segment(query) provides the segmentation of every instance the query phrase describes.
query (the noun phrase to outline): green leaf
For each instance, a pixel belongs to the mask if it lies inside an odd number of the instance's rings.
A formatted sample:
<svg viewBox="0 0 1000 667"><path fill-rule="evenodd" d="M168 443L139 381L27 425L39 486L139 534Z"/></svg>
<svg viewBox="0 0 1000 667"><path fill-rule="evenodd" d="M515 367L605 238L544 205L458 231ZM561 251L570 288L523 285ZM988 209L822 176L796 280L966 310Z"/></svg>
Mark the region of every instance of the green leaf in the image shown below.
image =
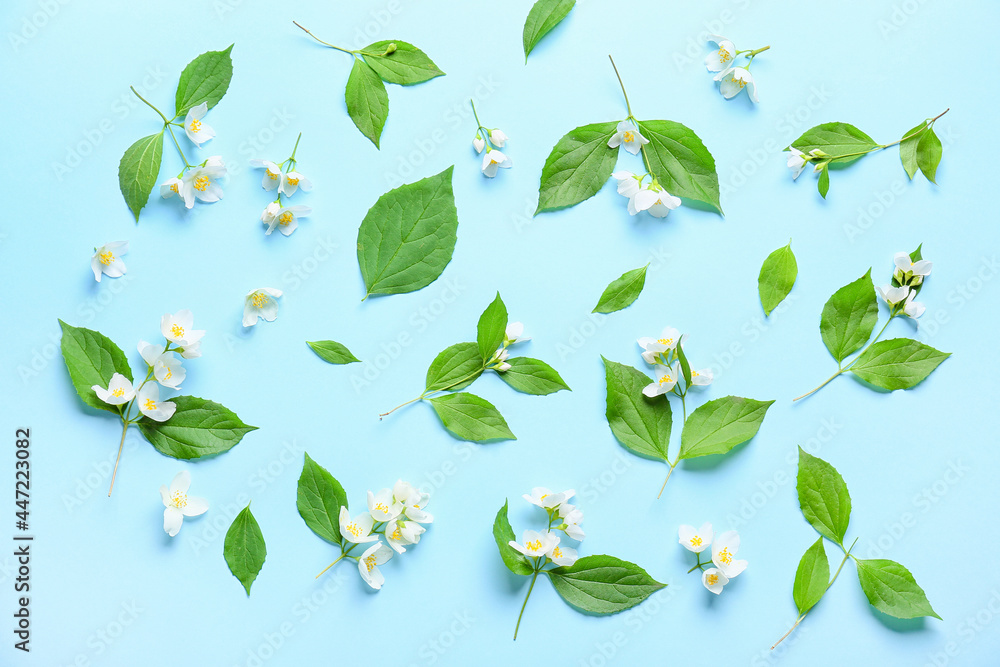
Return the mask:
<svg viewBox="0 0 1000 667"><path fill-rule="evenodd" d="M800 561L797 569L793 586L793 598L800 615L804 614L820 601L829 585L830 573L829 563L823 544L823 540L821 536L805 553Z"/></svg>
<svg viewBox="0 0 1000 667"><path fill-rule="evenodd" d="M647 168L670 194L705 203L722 213L718 179L714 158L697 135L689 128L679 123L663 120L639 121L639 130L649 141L644 152L648 159Z"/></svg>
<svg viewBox="0 0 1000 667"><path fill-rule="evenodd" d="M478 350L484 363L489 361L502 344L504 340L508 317L507 309L498 292L495 298L485 310L478 321L477 336Z"/></svg>
<svg viewBox="0 0 1000 667"><path fill-rule="evenodd" d="M856 127L846 123L832 122L818 125L808 130L790 145L804 153L808 153L813 150L820 150L830 156L833 162L847 164L858 159L878 145L871 137Z"/></svg>
<svg viewBox="0 0 1000 667"><path fill-rule="evenodd" d="M909 178L912 179L918 169L917 156L917 146L922 135L928 126L926 121L922 121L919 125L906 132L902 137L910 137L901 141L899 145L901 161Z"/></svg>
<svg viewBox="0 0 1000 667"><path fill-rule="evenodd" d="M517 440L500 413L489 401L469 393L462 392L435 397L429 400L446 429L458 438L478 442L493 440Z"/></svg>
<svg viewBox="0 0 1000 667"><path fill-rule="evenodd" d="M145 206L156 183L159 173L162 155L163 131L141 138L131 145L122 156L119 166L119 180L120 190L127 204L138 222L140 210Z"/></svg>
<svg viewBox="0 0 1000 667"><path fill-rule="evenodd" d="M615 132L617 122L603 122L577 127L562 137L552 150L545 162L541 175L538 204L535 213L572 206L595 195L611 176L618 158L618 149L608 148L608 142Z"/></svg>
<svg viewBox="0 0 1000 667"><path fill-rule="evenodd" d="M941 159L943 150L941 142L931 126L920 138L917 146L916 157L917 163L921 171L929 181L936 183L935 177L938 166Z"/></svg>
<svg viewBox="0 0 1000 667"><path fill-rule="evenodd" d="M575 0L538 0L530 10L524 25L522 38L525 60L541 39L565 18L575 5Z"/></svg>
<svg viewBox="0 0 1000 667"><path fill-rule="evenodd" d="M878 319L878 305L870 269L862 277L836 291L826 303L822 312L820 327L823 342L833 357L839 362L858 349L870 338Z"/></svg>
<svg viewBox="0 0 1000 667"><path fill-rule="evenodd" d="M296 506L300 515L306 524L316 535L329 542L341 545L339 515L341 507L348 507L348 498L341 484L326 470L305 453L303 468L298 481Z"/></svg>
<svg viewBox="0 0 1000 667"><path fill-rule="evenodd" d="M632 304L638 297L643 289L648 265L627 271L608 285L602 294L597 305L592 312L597 313L609 313L621 310Z"/></svg>
<svg viewBox="0 0 1000 667"><path fill-rule="evenodd" d="M691 413L683 427L679 459L687 459L730 452L736 446L754 437L757 433L768 409L774 401L760 401L731 395L704 403Z"/></svg>
<svg viewBox="0 0 1000 667"><path fill-rule="evenodd" d="M493 527L493 534L502 559L507 568L516 575L530 575L534 572L524 556L512 548L508 542L517 540L508 519L508 504L505 499L505 504L497 513Z"/></svg>
<svg viewBox="0 0 1000 667"><path fill-rule="evenodd" d="M781 303L790 292L795 282L797 275L797 262L789 244L772 252L765 260L761 268L758 278L758 289L761 303L767 317Z"/></svg>
<svg viewBox="0 0 1000 667"><path fill-rule="evenodd" d="M383 194L367 213L359 228L357 257L366 288L366 296L374 294L394 294L410 292L423 288L437 279L451 260L457 237L458 218L452 187L453 165L440 173L411 184L404 185Z"/></svg>
<svg viewBox="0 0 1000 667"><path fill-rule="evenodd" d="M571 566L556 568L547 572L557 593L570 605L584 612L603 615L616 613L634 607L665 586L651 577L638 565L607 555L593 555L580 558Z"/></svg>
<svg viewBox="0 0 1000 667"><path fill-rule="evenodd" d="M829 190L829 162L823 164L822 168L821 168L817 183L818 191L825 200Z"/></svg>
<svg viewBox="0 0 1000 667"><path fill-rule="evenodd" d="M682 346L682 339L679 339L675 349L681 368L684 379L687 386L691 386L692 378L692 374L690 365Z"/></svg>
<svg viewBox="0 0 1000 667"><path fill-rule="evenodd" d="M83 402L90 407L119 414L119 407L108 404L98 398L92 387L97 384L106 389L114 373L120 373L132 382L133 376L124 352L112 341L101 333L84 328L77 328L58 320L62 331L61 352L73 385Z"/></svg>
<svg viewBox="0 0 1000 667"><path fill-rule="evenodd" d="M157 422L144 417L137 424L144 437L162 454L179 459L194 459L224 453L239 443L245 434L258 428L246 424L232 411L215 402L192 396L178 396L168 399L177 406L174 415L164 422Z"/></svg>
<svg viewBox="0 0 1000 667"><path fill-rule="evenodd" d="M562 390L570 390L568 386L554 369L546 363L536 359L525 357L514 357L506 360L511 365L507 371L497 371L500 378L515 390L532 395L546 395Z"/></svg>
<svg viewBox="0 0 1000 667"><path fill-rule="evenodd" d="M479 351L479 346L475 343L466 342L453 345L438 354L429 367L427 372L425 393L444 390L459 390L465 388L481 375L484 369L484 363Z"/></svg>
<svg viewBox="0 0 1000 667"><path fill-rule="evenodd" d="M905 619L930 616L941 620L940 616L934 611L923 590L916 582L911 573L902 565L894 561L886 559L857 560L857 567L859 582L870 604L880 611L895 617Z"/></svg>
<svg viewBox="0 0 1000 667"><path fill-rule="evenodd" d="M951 355L919 342L905 337L876 342L865 350L850 367L850 371L865 381L887 390L909 389L920 383L946 359Z"/></svg>
<svg viewBox="0 0 1000 667"><path fill-rule="evenodd" d="M323 360L331 364L342 365L357 362L361 362L344 345L338 342L330 340L323 341L307 341L307 343L314 352Z"/></svg>
<svg viewBox="0 0 1000 667"><path fill-rule="evenodd" d="M383 40L362 48L361 52L369 66L386 82L403 85L412 85L445 75L423 51L411 44L400 40Z"/></svg>
<svg viewBox="0 0 1000 667"><path fill-rule="evenodd" d="M181 74L175 96L176 116L184 116L189 109L205 102L211 110L226 94L231 81L233 70L231 52L233 44L223 51L209 51L198 56L187 65Z"/></svg>
<svg viewBox="0 0 1000 667"><path fill-rule="evenodd" d="M266 556L266 545L258 523L252 514L248 505L236 517L227 532L224 543L224 556L231 572L242 584L249 597L252 585L263 566Z"/></svg>
<svg viewBox="0 0 1000 667"><path fill-rule="evenodd" d="M376 147L380 148L380 139L389 111L388 94L381 79L372 67L360 59L355 59L345 90L345 102L351 119L362 134L371 140Z"/></svg>
<svg viewBox="0 0 1000 667"><path fill-rule="evenodd" d="M642 392L643 388L653 382L648 376L633 367L611 361L602 357L605 366L607 387L606 416L613 434L623 447L640 456L664 461L668 460L668 450L672 421L672 414L669 401L663 397L648 398Z"/></svg>
<svg viewBox="0 0 1000 667"><path fill-rule="evenodd" d="M827 462L809 454L800 448L797 481L797 490L800 507L805 518L820 534L841 546L849 524L851 511L851 499L845 482L837 470Z"/></svg>

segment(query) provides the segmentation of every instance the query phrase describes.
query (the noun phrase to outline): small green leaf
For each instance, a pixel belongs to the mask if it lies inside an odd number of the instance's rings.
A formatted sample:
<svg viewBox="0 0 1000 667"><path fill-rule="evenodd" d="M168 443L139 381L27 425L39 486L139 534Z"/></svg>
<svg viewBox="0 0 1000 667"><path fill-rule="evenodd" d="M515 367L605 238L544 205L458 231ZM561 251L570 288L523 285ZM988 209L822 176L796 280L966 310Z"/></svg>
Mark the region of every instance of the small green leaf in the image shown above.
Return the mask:
<svg viewBox="0 0 1000 667"><path fill-rule="evenodd" d="M870 338L878 319L878 304L869 269L864 276L840 289L832 295L823 308L820 327L823 342L838 363L857 350Z"/></svg>
<svg viewBox="0 0 1000 667"><path fill-rule="evenodd" d="M388 94L381 79L372 67L360 59L355 59L345 90L345 102L351 119L362 134L371 140L376 147L380 148L380 137L386 121L389 109Z"/></svg>
<svg viewBox="0 0 1000 667"><path fill-rule="evenodd" d="M341 484L326 470L305 453L303 467L298 481L296 506L300 515L308 527L321 538L335 544L341 544L339 517L340 507L348 507L348 498Z"/></svg>
<svg viewBox="0 0 1000 667"><path fill-rule="evenodd" d="M249 597L252 585L263 566L266 556L266 545L258 523L252 514L248 505L236 517L227 532L224 542L224 557L231 572L241 583Z"/></svg>
<svg viewBox="0 0 1000 667"><path fill-rule="evenodd" d="M897 338L877 342L866 349L850 367L850 371L865 381L887 390L909 389L920 383L946 359L951 355L909 338Z"/></svg>
<svg viewBox="0 0 1000 667"><path fill-rule="evenodd" d="M307 343L314 352L323 360L331 364L342 365L357 362L361 362L344 345L338 342L330 340L323 341L307 341Z"/></svg>
<svg viewBox="0 0 1000 667"><path fill-rule="evenodd" d="M515 390L532 395L546 395L562 390L570 390L568 386L554 369L543 361L526 357L514 357L507 360L511 367L505 371L498 371L500 378Z"/></svg>
<svg viewBox="0 0 1000 667"><path fill-rule="evenodd" d="M580 558L571 566L556 568L547 572L557 593L569 604L580 611L603 615L617 613L638 605L651 595L665 586L648 575L646 571L637 565L608 555L593 555Z"/></svg>
<svg viewBox="0 0 1000 667"><path fill-rule="evenodd" d="M482 314L478 322L477 331L477 337L478 349L484 363L491 359L503 342L508 319L507 309L498 292L495 298Z"/></svg>
<svg viewBox="0 0 1000 667"><path fill-rule="evenodd" d="M484 363L479 351L478 343L466 343L454 344L438 354L427 370L425 394L434 391L450 390L455 391L465 388L481 375L484 369Z"/></svg>
<svg viewBox="0 0 1000 667"><path fill-rule="evenodd" d="M639 296L644 286L647 269L648 265L633 270L627 271L608 285L602 294L597 305L592 312L605 314L621 310L632 304Z"/></svg>
<svg viewBox="0 0 1000 667"><path fill-rule="evenodd" d="M818 190L822 197L825 199L829 190L829 163L823 163L817 183Z"/></svg>
<svg viewBox="0 0 1000 667"><path fill-rule="evenodd" d="M598 192L611 176L618 158L618 149L609 148L608 142L614 134L617 122L604 122L577 127L562 137L552 150L543 166L540 183L538 204L535 213L573 206L591 197Z"/></svg>
<svg viewBox="0 0 1000 667"><path fill-rule="evenodd" d="M565 18L575 5L575 0L538 0L530 10L524 25L522 38L525 60L541 39Z"/></svg>
<svg viewBox="0 0 1000 667"><path fill-rule="evenodd" d="M773 310L781 303L790 292L797 277L797 262L789 244L772 252L765 260L761 268L758 279L758 289L761 303L766 316L770 315Z"/></svg>
<svg viewBox="0 0 1000 667"><path fill-rule="evenodd" d="M412 85L445 75L423 51L411 44L400 40L383 40L362 48L361 52L369 66L386 82L402 85Z"/></svg>
<svg viewBox="0 0 1000 667"><path fill-rule="evenodd" d="M849 524L851 511L851 500L846 484L841 476L834 467L825 461L809 454L800 448L797 481L797 491L801 511L809 523L822 535L841 546Z"/></svg>
<svg viewBox="0 0 1000 667"><path fill-rule="evenodd" d="M691 386L692 378L692 374L690 365L682 346L682 339L679 339L675 349L681 368L684 379L687 386Z"/></svg>
<svg viewBox="0 0 1000 667"><path fill-rule="evenodd" d="M943 149L941 141L937 136L932 127L929 127L920 138L917 146L916 157L917 163L921 171L929 181L936 183L935 177L938 166L942 156Z"/></svg>
<svg viewBox="0 0 1000 667"><path fill-rule="evenodd" d="M468 393L462 392L435 397L429 400L445 428L458 438L478 442L493 440L516 440L514 434L510 431L504 418L492 404L478 396Z"/></svg>
<svg viewBox="0 0 1000 667"><path fill-rule="evenodd" d="M508 542L517 540L508 519L508 504L505 499L505 504L497 513L493 527L493 534L502 559L507 568L516 575L530 575L534 572L524 556L512 548Z"/></svg>
<svg viewBox="0 0 1000 667"><path fill-rule="evenodd" d="M410 292L423 288L438 278L451 260L457 238L458 217L452 186L453 165L435 175L394 189L382 195L367 213L359 228L357 250L359 265L366 287L366 296L374 294L396 294Z"/></svg>
<svg viewBox="0 0 1000 667"><path fill-rule="evenodd" d="M912 179L918 169L917 156L917 146L921 137L928 126L926 121L922 121L919 125L906 132L903 137L908 137L900 142L899 146L901 161L909 178Z"/></svg>
<svg viewBox="0 0 1000 667"><path fill-rule="evenodd" d="M818 125L808 130L790 145L804 153L808 153L813 150L820 150L832 157L834 162L845 164L855 161L871 150L878 147L877 143L868 135L856 127L846 123L832 122Z"/></svg>
<svg viewBox="0 0 1000 667"><path fill-rule="evenodd" d="M648 398L642 392L643 388L653 382L647 375L632 367L602 358L605 366L607 387L606 416L613 434L623 447L640 456L664 461L668 460L668 450L672 421L672 414L669 402L665 397Z"/></svg>
<svg viewBox="0 0 1000 667"><path fill-rule="evenodd" d="M857 560L857 567L859 582L870 604L880 611L895 617L905 619L923 617L941 618L933 609L924 592L907 568L894 561L886 559Z"/></svg>
<svg viewBox="0 0 1000 667"><path fill-rule="evenodd" d="M206 103L210 109L217 105L227 91L231 81L233 70L231 52L233 45L222 51L209 51L198 56L187 65L181 74L175 96L176 116L184 116L190 108Z"/></svg>
<svg viewBox="0 0 1000 667"><path fill-rule="evenodd" d="M819 602L829 585L830 573L829 563L823 544L823 539L821 536L804 554L798 565L793 586L793 599L801 616Z"/></svg>
<svg viewBox="0 0 1000 667"><path fill-rule="evenodd" d="M647 169L670 194L707 204L722 214L718 178L714 158L694 131L677 122L663 120L639 121L640 132L650 141L645 147L644 154L648 160Z"/></svg>
<svg viewBox="0 0 1000 667"><path fill-rule="evenodd" d="M163 131L141 138L131 145L122 156L119 166L119 179L120 191L137 222L141 210L146 204L158 178L162 155Z"/></svg>
<svg viewBox="0 0 1000 667"><path fill-rule="evenodd" d="M62 331L61 352L70 377L76 391L84 403L92 408L109 411L116 414L120 412L119 407L108 404L98 398L92 387L97 384L106 389L114 373L120 373L132 382L133 376L124 352L111 340L99 332L83 328L74 327L58 320Z"/></svg>
<svg viewBox="0 0 1000 667"><path fill-rule="evenodd" d="M757 433L768 409L774 401L760 401L742 397L729 396L707 402L693 411L683 426L681 446L679 459L689 459L708 455L725 454L736 446L754 437Z"/></svg>
<svg viewBox="0 0 1000 667"><path fill-rule="evenodd" d="M215 402L192 396L178 396L168 399L177 406L174 415L164 422L157 422L145 417L136 423L144 436L161 454L179 459L193 459L224 453L239 443L245 435L258 428L246 424L232 411Z"/></svg>

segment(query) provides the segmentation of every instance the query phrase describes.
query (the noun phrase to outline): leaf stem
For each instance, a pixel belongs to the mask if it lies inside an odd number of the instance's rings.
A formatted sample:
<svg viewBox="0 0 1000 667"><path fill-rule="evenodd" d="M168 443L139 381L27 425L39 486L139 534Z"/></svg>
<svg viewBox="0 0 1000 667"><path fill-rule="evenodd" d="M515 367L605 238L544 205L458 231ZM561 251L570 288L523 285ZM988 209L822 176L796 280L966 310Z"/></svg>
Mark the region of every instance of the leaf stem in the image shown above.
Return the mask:
<svg viewBox="0 0 1000 667"><path fill-rule="evenodd" d="M882 149L897 145L925 131L925 129L931 125L937 120L950 111L950 107L945 110L945 111L926 121L925 125L920 129L906 135L900 139L889 144L883 145L881 147Z"/></svg>
<svg viewBox="0 0 1000 667"><path fill-rule="evenodd" d="M518 617L513 638L516 641L520 623L527 603L540 570L537 565L537 559L536 561L536 569L535 569L525 598Z"/></svg>
<svg viewBox="0 0 1000 667"><path fill-rule="evenodd" d="M612 56L609 53L609 60L610 60L621 88L626 105L628 115L628 119L633 120L638 127L639 122L634 116L632 112L626 90L622 79ZM650 161L644 144L640 144L640 149L647 172L651 175L654 182L658 183L656 174L652 172Z"/></svg>
<svg viewBox="0 0 1000 667"><path fill-rule="evenodd" d="M311 31L307 29L296 21L293 20L293 23L312 37L318 42L324 45L329 47L351 55L356 55L357 52L345 49L329 43L322 40L315 36Z"/></svg>
<svg viewBox="0 0 1000 667"><path fill-rule="evenodd" d="M384 417L389 415L399 409L417 401L421 400L431 394L440 393L458 385L472 378L485 370L485 365L484 368L478 371L468 375L444 387L432 390L428 390L424 392L419 396L403 403L399 405L387 412L379 415L380 420Z"/></svg>
<svg viewBox="0 0 1000 667"><path fill-rule="evenodd" d="M897 313L892 313L887 321L878 333L858 355L845 366L840 369L833 375L813 390L792 400L797 401L810 395L816 392L837 377L842 374L848 371L857 361L872 345L876 343L885 331L889 324L897 315Z"/></svg>
<svg viewBox="0 0 1000 667"><path fill-rule="evenodd" d="M297 138L291 155L288 161L295 162L295 157L297 150L302 134L300 131Z"/></svg>
<svg viewBox="0 0 1000 667"><path fill-rule="evenodd" d="M167 119L163 113L159 109L153 105L139 94L133 86L130 86L130 88L137 98L139 99L156 112L163 120L165 124L169 124L171 121Z"/></svg>
<svg viewBox="0 0 1000 667"><path fill-rule="evenodd" d="M793 625L780 639L771 646L771 650L773 650L786 638L790 635L801 622L805 618L806 614L801 614L797 619Z"/></svg>
<svg viewBox="0 0 1000 667"><path fill-rule="evenodd" d="M186 168L190 168L193 166L187 161L186 157L181 148L173 132L173 130L169 123L165 127L168 131L184 163Z"/></svg>
<svg viewBox="0 0 1000 667"><path fill-rule="evenodd" d="M352 544L352 546L345 550L344 550L342 546L342 554L318 574L316 576L317 579L325 573L331 568L344 558L349 556L350 552L355 548L356 544Z"/></svg>
<svg viewBox="0 0 1000 667"><path fill-rule="evenodd" d="M122 453L124 442L128 427L132 423L127 418L123 416L123 426L121 439L113 472L108 494L109 498L112 494L117 471Z"/></svg>
<svg viewBox="0 0 1000 667"><path fill-rule="evenodd" d="M792 400L794 401L792 402L800 400L809 396L818 391L835 379L840 375L847 369L840 369L818 386L812 390Z"/></svg>
<svg viewBox="0 0 1000 667"><path fill-rule="evenodd" d="M667 483L674 469L679 462L680 461L670 464L668 460L667 463L670 467L659 493L658 492L657 499L661 497Z"/></svg>
<svg viewBox="0 0 1000 667"><path fill-rule="evenodd" d="M626 90L619 72L614 61L612 56L609 53L609 60L610 60L623 93L624 98L626 105L628 114L631 119L633 116L630 105Z"/></svg>

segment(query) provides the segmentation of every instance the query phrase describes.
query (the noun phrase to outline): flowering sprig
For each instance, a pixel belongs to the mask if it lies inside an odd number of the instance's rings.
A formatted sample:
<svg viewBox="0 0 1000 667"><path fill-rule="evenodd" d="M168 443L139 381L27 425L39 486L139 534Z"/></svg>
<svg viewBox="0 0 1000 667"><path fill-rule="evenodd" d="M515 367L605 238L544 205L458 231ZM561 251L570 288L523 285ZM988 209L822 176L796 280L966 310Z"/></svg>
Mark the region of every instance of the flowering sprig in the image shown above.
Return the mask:
<svg viewBox="0 0 1000 667"><path fill-rule="evenodd" d="M516 641L521 620L539 574L546 575L559 595L569 604L582 612L604 615L616 613L635 606L664 586L635 564L607 555L579 557L576 549L562 545L562 536L580 542L586 537L580 526L584 512L568 502L575 494L574 489L556 493L544 487L535 487L530 494L522 494L525 500L545 511L547 519L544 531L525 530L520 542L516 541L514 532L509 522L507 501L498 512L493 527L493 534L504 564L514 574L532 577L518 616L513 637Z"/></svg>
<svg viewBox="0 0 1000 667"><path fill-rule="evenodd" d="M61 351L70 377L79 396L90 407L115 413L122 421L122 434L108 495L112 493L127 431L133 423L151 444L164 455L182 459L193 459L225 452L240 442L243 436L256 428L243 423L235 413L214 402L191 396L177 396L170 400L160 400L160 387L176 391L187 376L182 360L201 357L201 340L205 332L193 329L193 316L188 309L172 314L164 314L159 327L165 340L163 344L138 341L138 351L145 365L145 375L137 384L125 354L113 341L96 331L73 327L60 320L62 331Z"/></svg>
<svg viewBox="0 0 1000 667"><path fill-rule="evenodd" d="M523 323L517 322L508 323L508 311L498 292L494 300L481 315L477 328L477 342L458 343L447 348L434 359L427 372L425 390L418 396L380 415L380 419L409 404L426 399L432 406L446 429L458 438L479 442L494 440L516 439L504 418L492 403L474 394L457 391L468 386L487 371L495 371L505 383L519 392L535 395L545 395L569 388L556 371L544 361L526 357L511 357L507 349L512 345L530 340L524 333Z"/></svg>
<svg viewBox="0 0 1000 667"><path fill-rule="evenodd" d="M870 269L859 279L841 288L830 297L823 309L820 326L823 342L838 364L838 371L817 387L793 400L800 400L818 391L841 375L849 371L866 382L886 390L909 389L920 383L950 355L913 339L899 338L879 340L892 321L900 316L916 320L925 312L924 304L915 300L934 264L922 258L922 245L909 254L903 252L895 254L892 280L883 286L873 287ZM871 338L879 317L877 293L888 307L888 318L875 337ZM858 355L845 363L846 358L863 347Z"/></svg>
<svg viewBox="0 0 1000 667"><path fill-rule="evenodd" d="M611 430L622 446L640 456L662 461L668 465L669 469L658 496L662 495L668 480L681 460L705 456L726 454L738 445L751 439L756 435L768 409L773 402L730 396L708 401L687 415L686 398L692 388L709 386L714 378L711 368L696 370L691 367L684 349L688 337L668 325L657 338L644 337L637 340L643 360L654 368L655 377L652 381L643 371L604 358L607 384L607 417ZM681 446L673 459L669 456L672 415L669 397L680 398L683 416Z"/></svg>
<svg viewBox="0 0 1000 667"><path fill-rule="evenodd" d="M276 199L268 204L259 218L266 228L265 235L270 235L276 228L285 236L291 235L298 226L298 219L307 216L311 213L311 208L304 206L288 206L283 204L282 197L289 198L299 190L309 192L312 188L312 181L297 170L296 154L302 136L299 132L291 156L279 163L261 159L250 159L250 165L255 168L261 168L265 170L261 183L263 190L277 193Z"/></svg>
<svg viewBox="0 0 1000 667"><path fill-rule="evenodd" d="M345 558L356 560L361 578L373 589L379 590L386 580L378 568L397 554L404 554L409 546L417 544L426 530L425 525L433 523L433 515L425 510L429 496L403 480L399 480L391 487L367 493L367 510L351 517L345 491L336 479L306 453L303 468L298 483L297 508L307 526L320 537L340 547L342 554L319 573L316 579Z"/></svg>
<svg viewBox="0 0 1000 667"><path fill-rule="evenodd" d="M189 140L198 147L215 136L215 130L204 121L205 114L220 101L227 91L232 75L231 45L223 51L209 51L197 57L187 65L181 74L175 96L175 115L169 118L134 88L130 87L136 97L156 112L163 121L163 126L158 133L139 139L126 150L119 164L119 180L122 193L137 222L141 209L145 206L154 187L160 171L164 134L169 133L184 166L178 174L161 185L160 192L163 198L178 196L188 209L192 208L196 199L205 202L214 202L222 198L222 190L219 182L226 174L225 164L219 156L213 156L200 163L190 163L177 139L174 128L182 129Z"/></svg>
<svg viewBox="0 0 1000 667"><path fill-rule="evenodd" d="M560 139L548 157L542 170L537 213L576 205L597 193L609 178L614 177L618 182L618 192L629 199L628 211L633 215L644 210L657 217L663 217L682 203L682 198L705 203L721 213L718 178L714 158L694 132L682 124L664 120L639 121L632 111L623 82L612 58L611 63L622 89L627 115L624 120L591 124L575 128ZM641 153L642 171L615 170L621 147L635 157Z"/></svg>
<svg viewBox="0 0 1000 667"><path fill-rule="evenodd" d="M836 469L827 462L809 454L800 448L797 479L797 491L800 508L804 517L820 535L816 542L804 553L796 572L793 587L793 598L798 611L798 616L791 628L772 646L772 650L794 630L834 583L848 559L853 559L856 565L859 582L870 604L881 612L903 619L926 617L940 618L927 599L926 595L907 568L897 562L886 559L859 559L851 553L857 538L849 547L845 547L845 538L852 510L850 494L842 477ZM831 580L829 563L824 546L824 538L834 543L845 555Z"/></svg>
<svg viewBox="0 0 1000 667"><path fill-rule="evenodd" d="M512 159L498 149L504 147L508 139L507 135L501 130L497 128L488 128L484 127L478 117L474 102L470 98L470 102L477 125L477 130L473 144L477 153L482 154L485 149L481 166L482 173L487 177L491 178L495 177L499 168L512 168Z"/></svg>
<svg viewBox="0 0 1000 667"><path fill-rule="evenodd" d="M719 595L727 584L746 569L748 561L735 558L740 546L740 538L736 530L732 530L716 535L711 523L707 522L697 529L689 525L681 525L678 530L679 542L686 549L696 554L696 564L689 569L688 574L698 569L701 575L703 585L712 593ZM710 548L710 559L704 562L701 561L701 553Z"/></svg>
<svg viewBox="0 0 1000 667"><path fill-rule="evenodd" d="M705 61L707 69L711 72L715 72L714 81L720 83L720 92L724 98L731 99L746 88L750 99L755 103L759 102L757 94L756 84L750 72L750 68L755 57L761 53L768 50L771 46L766 46L756 49L738 50L732 41L720 35L710 35L708 40L716 44L719 48L707 56ZM739 67L734 64L737 57L744 57L747 61Z"/></svg>
<svg viewBox="0 0 1000 667"><path fill-rule="evenodd" d="M902 139L886 144L878 144L868 135L853 125L839 122L825 123L809 129L784 150L790 153L786 164L793 173L793 179L797 179L807 165L812 165L814 172L819 174L817 186L820 194L825 199L829 189L829 170L831 166L840 167L846 166L870 153L899 145L900 157L908 177L912 179L918 168L930 182L935 182L936 172L942 156L943 146L933 129L933 124L951 109L947 109L935 117L926 119L903 135Z"/></svg>

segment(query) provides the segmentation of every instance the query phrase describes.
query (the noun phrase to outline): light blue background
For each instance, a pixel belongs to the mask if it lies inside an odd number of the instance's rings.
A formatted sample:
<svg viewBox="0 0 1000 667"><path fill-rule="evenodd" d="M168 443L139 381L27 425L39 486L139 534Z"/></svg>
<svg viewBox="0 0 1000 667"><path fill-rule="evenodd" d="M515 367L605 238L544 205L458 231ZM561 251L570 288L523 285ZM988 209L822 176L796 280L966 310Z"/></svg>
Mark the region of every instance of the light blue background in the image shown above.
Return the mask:
<svg viewBox="0 0 1000 667"><path fill-rule="evenodd" d="M987 67L999 19L997 4L877 0L830 5L751 2L658 3L582 1L524 65L520 32L530 3L305 2L299 6L231 0L161 4L19 0L3 5L2 69L6 215L2 224L4 447L0 523L12 533L13 429L32 428L33 652L12 650L12 557L0 557L1 663L22 665L238 665L381 661L393 664L635 664L638 660L713 665L984 665L996 662L999 594L995 428L997 294L992 117L998 98ZM132 431L112 499L105 492L120 430L114 419L82 408L58 355L58 318L107 333L137 362L136 340L156 338L161 314L189 307L206 335L203 358L189 362L184 393L213 398L260 428L229 453L207 462L182 463L160 455ZM614 53L638 117L679 120L698 132L717 160L726 218L685 207L663 220L628 216L612 185L576 208L532 218L541 166L553 144L572 127L626 115L607 54ZM667 469L621 450L606 425L602 356L641 366L634 340L669 324L689 333L692 363L715 366L717 378L704 399L733 394L776 400L757 438L722 460L680 466L661 500L654 499ZM789 402L834 370L817 330L820 308L833 291L873 267L877 281L887 280L893 254L920 244L936 267L920 296L929 308L916 329L895 321L888 334L912 336L955 355L913 392L877 393L846 376L801 404ZM509 641L527 582L502 567L489 528L507 497L515 530L537 526L540 516L518 497L535 485L576 488L588 535L582 554L611 553L638 563L670 586L633 611L607 618L583 616L565 605L545 581L535 588L517 643ZM130 98L128 84L143 86L151 101L169 110L180 69L195 55L236 42L230 93L206 118L219 135L195 156L222 155L233 170L223 202L189 211L154 197L136 226L117 191L117 163L127 145L158 128L156 115ZM795 619L790 587L799 556L817 537L798 512L794 482L796 445L808 445L841 470L855 502L849 537L859 537L857 555L895 558L910 568L944 621L897 622L868 607L851 567L779 651L767 650ZM551 362L575 390L541 398L514 393L492 376L472 389L497 404L519 440L482 446L456 441L441 428L429 405L413 405L380 422L376 415L418 393L429 361L448 344L473 338L476 319L497 290L534 339L519 351ZM294 506L303 450L333 472L359 508L366 492L405 478L433 488L436 521L419 545L385 566L386 588L372 595L348 561L315 581L336 550L306 529ZM365 301L354 250L358 224L380 193L452 166L460 222L456 254L440 279L420 292ZM829 202L819 199L811 173L793 183L779 150L810 126L832 120L851 121L884 143L950 106L937 128L946 148L936 187L920 176L908 183L893 149L833 174ZM391 109L379 152L353 126L343 105L349 57L318 46L291 24L292 19L351 49L379 39L400 38L422 47L448 75L414 88L388 86ZM740 530L749 569L717 599L703 589L676 539L677 524L707 521ZM285 159L301 130L300 167L317 186L292 201L315 209L292 237L265 237L257 216L268 201L248 158ZM773 45L754 65L761 103L722 100L703 65L706 32L723 32L743 48ZM233 515L250 499L269 546L267 561L248 599L222 559L222 536ZM760 262L790 238L799 263L799 281L781 310L764 320L755 289ZM212 508L171 540L164 535L158 488L185 467ZM506 130L515 167L487 181L472 150L471 96L484 122ZM605 318L587 315L610 279L651 261L645 290L633 307ZM285 290L278 321L242 331L240 318L244 293L261 285ZM128 277L95 284L88 265L93 246L128 239ZM343 342L366 363L334 368L315 358L303 341L328 338ZM162 179L180 166L168 143Z"/></svg>

